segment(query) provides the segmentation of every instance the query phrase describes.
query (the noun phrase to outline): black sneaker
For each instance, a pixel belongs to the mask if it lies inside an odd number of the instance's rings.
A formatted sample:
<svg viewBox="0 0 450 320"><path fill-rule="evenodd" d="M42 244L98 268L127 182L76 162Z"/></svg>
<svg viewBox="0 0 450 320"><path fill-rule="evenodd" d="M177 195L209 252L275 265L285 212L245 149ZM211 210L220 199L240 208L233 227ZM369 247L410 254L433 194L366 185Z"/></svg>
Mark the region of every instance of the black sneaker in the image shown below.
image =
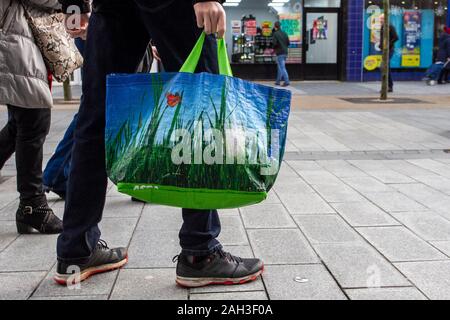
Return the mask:
<svg viewBox="0 0 450 320"><path fill-rule="evenodd" d="M176 281L178 285L185 287L198 287L210 285L230 285L241 284L256 280L258 276L262 274L264 267L263 262L259 259L243 259L232 255L222 250L218 250L212 254L201 258L183 255L176 256L173 260L178 259L177 268L176 272L177 276Z"/></svg>
<svg viewBox="0 0 450 320"><path fill-rule="evenodd" d="M17 230L19 234L31 234L35 232L35 230L43 234L57 234L62 232L63 228L62 221L56 216L51 208L50 208L47 203L36 207L27 206L20 204L18 209L16 213L16 222Z"/></svg>
<svg viewBox="0 0 450 320"><path fill-rule="evenodd" d="M93 275L100 273L112 271L120 268L128 262L127 248L119 248L109 249L106 243L102 240L100 240L87 262L83 264L71 264L58 261L57 266L57 272L53 279L60 285L73 285L83 281ZM75 269L79 272L74 272Z"/></svg>

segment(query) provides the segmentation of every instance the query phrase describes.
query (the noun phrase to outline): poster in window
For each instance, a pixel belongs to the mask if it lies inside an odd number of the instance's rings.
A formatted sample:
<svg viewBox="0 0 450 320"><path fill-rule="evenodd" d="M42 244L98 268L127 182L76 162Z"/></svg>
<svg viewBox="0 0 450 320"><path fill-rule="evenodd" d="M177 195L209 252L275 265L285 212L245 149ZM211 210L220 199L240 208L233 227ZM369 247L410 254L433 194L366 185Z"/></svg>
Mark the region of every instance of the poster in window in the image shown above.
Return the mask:
<svg viewBox="0 0 450 320"><path fill-rule="evenodd" d="M296 13L294 14L280 14L279 17L280 22L282 30L287 33L291 42L300 42L301 40L301 25L300 23L301 19L301 15Z"/></svg>
<svg viewBox="0 0 450 320"><path fill-rule="evenodd" d="M328 21L323 17L325 16L321 16L313 21L313 26L311 32L311 40L315 42L317 40L327 40L328 38Z"/></svg>
<svg viewBox="0 0 450 320"><path fill-rule="evenodd" d="M405 11L403 19L404 30L403 37L402 62L402 67L419 67L421 63L420 57L421 55L421 13L417 11Z"/></svg>

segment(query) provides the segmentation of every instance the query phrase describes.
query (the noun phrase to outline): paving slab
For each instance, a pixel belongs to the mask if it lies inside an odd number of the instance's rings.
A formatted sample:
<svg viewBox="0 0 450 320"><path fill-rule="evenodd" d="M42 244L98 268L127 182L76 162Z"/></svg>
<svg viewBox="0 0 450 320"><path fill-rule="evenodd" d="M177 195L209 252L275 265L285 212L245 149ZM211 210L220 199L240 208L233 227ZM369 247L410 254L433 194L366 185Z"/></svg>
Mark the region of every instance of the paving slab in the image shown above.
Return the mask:
<svg viewBox="0 0 450 320"><path fill-rule="evenodd" d="M428 261L426 262L412 262L396 263L395 265L411 282L429 298L433 300L450 300L450 282L449 278L450 270L450 261Z"/></svg>
<svg viewBox="0 0 450 320"><path fill-rule="evenodd" d="M175 265L172 261L173 257L179 254L181 250L179 244L178 231L174 230L151 230L137 229L134 234L129 249L129 261L125 268L167 268L175 267Z"/></svg>
<svg viewBox="0 0 450 320"><path fill-rule="evenodd" d="M367 201L363 202L335 203L331 205L352 227L367 226L379 226L400 225L400 223L393 218L393 217L370 202Z"/></svg>
<svg viewBox="0 0 450 320"><path fill-rule="evenodd" d="M222 227L221 232L218 239L222 245L248 245L248 241L243 224L239 216L223 216L220 218Z"/></svg>
<svg viewBox="0 0 450 320"><path fill-rule="evenodd" d="M136 218L104 218L100 224L100 228L102 233L102 237L108 244L108 246L112 248L117 247L128 247L130 241L138 220L137 216Z"/></svg>
<svg viewBox="0 0 450 320"><path fill-rule="evenodd" d="M56 272L55 266L47 275L33 294L32 298L47 297L66 297L68 298L74 296L93 296L104 295L108 296L111 292L119 271L115 271L99 274L84 281L78 285L70 286L62 286L56 283L53 278Z"/></svg>
<svg viewBox="0 0 450 320"><path fill-rule="evenodd" d="M433 212L429 211L422 212L415 212L395 213L392 215L404 225L411 230L420 237L425 240L430 241L446 240L450 240L450 221L447 220Z"/></svg>
<svg viewBox="0 0 450 320"><path fill-rule="evenodd" d="M276 190L282 202L288 210L290 214L331 214L335 213L331 206L316 193L311 193L307 194L303 193L299 194L296 194L292 192L286 193Z"/></svg>
<svg viewBox="0 0 450 320"><path fill-rule="evenodd" d="M320 265L295 265L273 266L267 266L266 271L263 276L267 289L268 294L271 300L346 300L346 297L341 290L336 282L324 266ZM304 281L296 281L296 278L302 280Z"/></svg>
<svg viewBox="0 0 450 320"><path fill-rule="evenodd" d="M255 230L248 230L251 245L254 251L256 257L258 257L264 261L265 265L276 264L310 264L319 262L318 258L302 233L297 229L288 230L278 229L271 229Z"/></svg>
<svg viewBox="0 0 450 320"><path fill-rule="evenodd" d="M399 212L418 211L422 211L428 209L421 204L398 192L384 192L380 193L366 193L365 196L371 201L383 209L388 212Z"/></svg>
<svg viewBox="0 0 450 320"><path fill-rule="evenodd" d="M125 269L121 270L111 295L111 300L188 300L188 290L177 286L175 282L175 269L169 268L164 269Z"/></svg>
<svg viewBox="0 0 450 320"><path fill-rule="evenodd" d="M337 184L317 184L312 187L329 203L355 202L360 202L366 199L360 194L352 188L343 183Z"/></svg>
<svg viewBox="0 0 450 320"><path fill-rule="evenodd" d="M341 287L346 288L380 287L385 286L409 286L411 285L404 276L400 273L382 256L374 249L367 244L355 243L330 243L328 244L316 244L314 247L327 267L337 280Z"/></svg>
<svg viewBox="0 0 450 320"><path fill-rule="evenodd" d="M431 244L446 255L448 257L450 257L450 241L430 241Z"/></svg>
<svg viewBox="0 0 450 320"><path fill-rule="evenodd" d="M342 181L343 181L356 190L364 195L368 193L392 192L395 190L394 189L372 177L353 177L351 178L343 178Z"/></svg>
<svg viewBox="0 0 450 320"><path fill-rule="evenodd" d="M108 197L107 201L105 205L104 213L103 217L106 218L116 217L118 218L135 217L139 217L145 204L138 202L133 202L130 197Z"/></svg>
<svg viewBox="0 0 450 320"><path fill-rule="evenodd" d="M358 232L365 238L390 261L394 262L405 261L414 261L437 260L447 259L447 257L429 244L414 234L403 226L398 226L396 227L379 227L357 228Z"/></svg>
<svg viewBox="0 0 450 320"><path fill-rule="evenodd" d="M294 218L305 235L311 243L323 243L350 242L361 241L362 239L353 228L352 228L340 217L336 215L322 215L308 216L304 215L302 216L294 216Z"/></svg>
<svg viewBox="0 0 450 320"><path fill-rule="evenodd" d="M57 235L22 235L0 253L0 268L1 272L26 271L45 271L50 269L56 261L56 243Z"/></svg>
<svg viewBox="0 0 450 320"><path fill-rule="evenodd" d="M12 272L10 273L0 273L0 300L23 300L27 299L32 294L33 290L37 287L39 283L45 276L45 272Z"/></svg>
<svg viewBox="0 0 450 320"><path fill-rule="evenodd" d="M13 221L2 221L4 222L0 222L0 252L2 251L10 244L20 235L17 234L16 223Z"/></svg>
<svg viewBox="0 0 450 320"><path fill-rule="evenodd" d="M349 289L345 290L346 294L348 295L351 300L396 300L394 301L403 300L427 300L427 298L417 289L413 287L403 287L401 288L371 288L353 289Z"/></svg>
<svg viewBox="0 0 450 320"><path fill-rule="evenodd" d="M316 162L324 168L329 171L333 174L340 178L367 177L367 174L358 168L348 162L344 160L320 160Z"/></svg>
<svg viewBox="0 0 450 320"><path fill-rule="evenodd" d="M291 217L282 204L267 204L263 203L261 204L255 205L241 208L240 210L244 224L245 228L295 228L296 226Z"/></svg>

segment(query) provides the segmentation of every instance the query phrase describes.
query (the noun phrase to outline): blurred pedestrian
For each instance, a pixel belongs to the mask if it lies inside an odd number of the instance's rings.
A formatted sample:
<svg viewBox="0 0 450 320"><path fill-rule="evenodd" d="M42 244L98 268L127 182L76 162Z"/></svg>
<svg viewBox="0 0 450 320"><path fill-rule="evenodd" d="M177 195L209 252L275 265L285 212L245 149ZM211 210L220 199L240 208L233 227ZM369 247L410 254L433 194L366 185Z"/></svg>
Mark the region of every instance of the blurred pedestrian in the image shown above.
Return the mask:
<svg viewBox="0 0 450 320"><path fill-rule="evenodd" d="M439 76L438 80L438 84L446 84L448 79L450 67L450 27L445 26L443 31L439 39L439 47L437 55L437 63L442 64L442 69Z"/></svg>
<svg viewBox="0 0 450 320"><path fill-rule="evenodd" d="M390 63L395 52L395 45L399 38L398 34L395 28L391 23L389 26L389 48L388 79L388 92L393 92L394 87L394 83L392 75ZM381 24L381 28L380 47L381 50L384 50L384 28L385 16L386 15L382 14L379 19Z"/></svg>
<svg viewBox="0 0 450 320"><path fill-rule="evenodd" d="M288 50L290 43L289 36L282 30L281 25L278 20L274 25L273 40L273 44L277 58L277 67L278 65L277 72L276 85L281 85L281 81L285 80L283 86L285 87L290 85L290 82L288 72L286 68L286 62L288 55Z"/></svg>
<svg viewBox="0 0 450 320"><path fill-rule="evenodd" d="M18 233L32 233L36 230L44 234L60 233L62 229L62 222L53 212L48 205L42 183L43 145L50 128L51 116L51 109L53 103L51 91L51 79L40 50L34 40L33 34L26 17L25 9L20 0L1 0L0 5L0 104L7 104L8 114L8 121L6 125L0 132L0 170L8 160L15 152L17 175L17 189L20 195L19 207L16 213L16 224ZM60 8L57 0L28 0L27 12L32 16L42 16Z"/></svg>

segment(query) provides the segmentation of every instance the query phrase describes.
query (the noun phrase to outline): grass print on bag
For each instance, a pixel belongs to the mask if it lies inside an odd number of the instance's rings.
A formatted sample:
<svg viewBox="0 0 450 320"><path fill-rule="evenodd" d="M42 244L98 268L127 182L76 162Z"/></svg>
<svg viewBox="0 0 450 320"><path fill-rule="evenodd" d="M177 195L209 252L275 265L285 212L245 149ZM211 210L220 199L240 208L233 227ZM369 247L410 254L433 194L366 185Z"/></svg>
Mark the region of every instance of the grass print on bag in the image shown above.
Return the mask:
<svg viewBox="0 0 450 320"><path fill-rule="evenodd" d="M107 85L106 150L108 175L121 192L145 201L165 205L195 209L234 208L257 203L263 201L274 183L282 161L286 139L288 118L290 110L291 95L289 91L256 84L232 77L224 40L218 40L218 51L220 75L204 73L193 74L199 60L204 40L204 33L179 73L112 75L108 77Z"/></svg>

